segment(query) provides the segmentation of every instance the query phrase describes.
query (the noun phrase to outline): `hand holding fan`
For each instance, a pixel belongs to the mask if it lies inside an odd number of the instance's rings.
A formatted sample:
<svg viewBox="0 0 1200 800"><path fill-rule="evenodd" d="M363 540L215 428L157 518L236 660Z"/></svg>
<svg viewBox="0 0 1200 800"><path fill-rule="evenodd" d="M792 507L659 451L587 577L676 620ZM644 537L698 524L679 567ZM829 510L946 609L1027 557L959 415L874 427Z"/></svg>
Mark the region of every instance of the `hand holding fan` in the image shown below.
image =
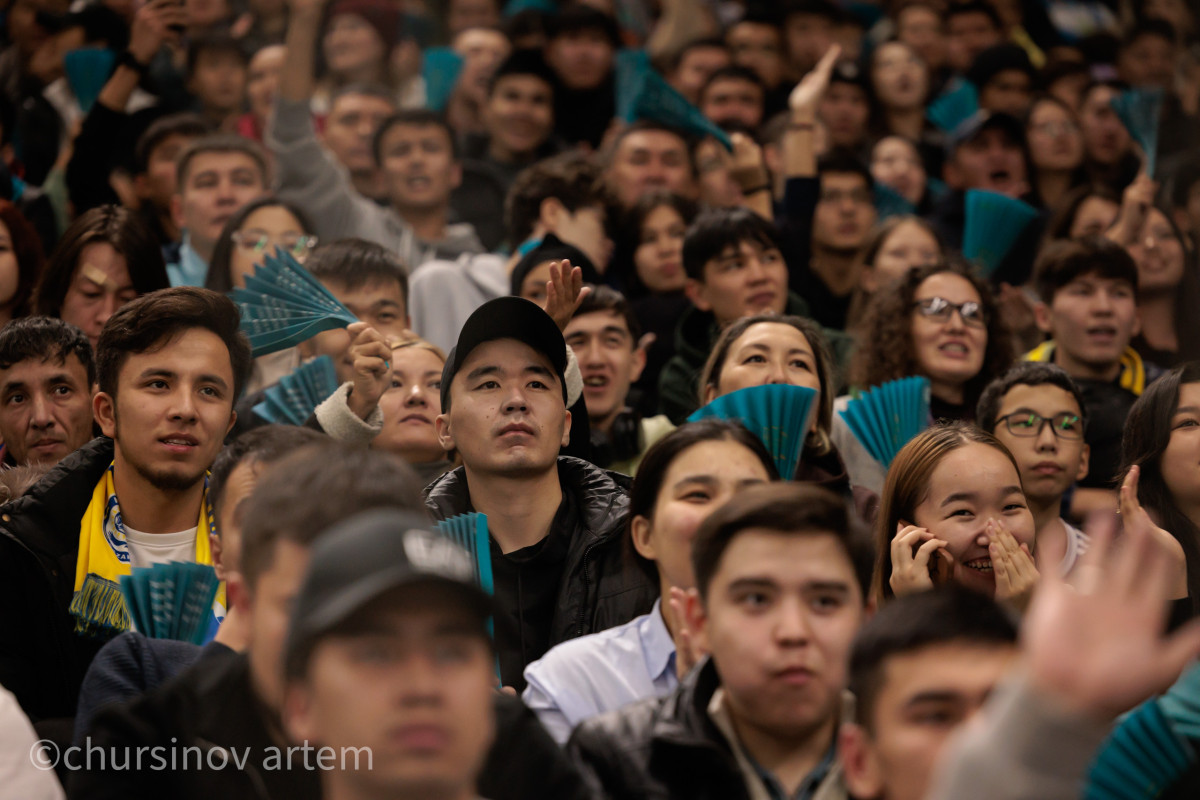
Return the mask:
<svg viewBox="0 0 1200 800"><path fill-rule="evenodd" d="M1176 732L1156 701L1150 700L1129 713L1106 740L1089 769L1083 794L1084 800L1148 800L1158 797L1187 771L1196 760L1196 754L1190 744Z"/></svg>
<svg viewBox="0 0 1200 800"><path fill-rule="evenodd" d="M1164 93L1162 87L1136 87L1122 92L1109 102L1134 140L1140 147L1145 158L1145 173L1153 178L1155 172L1159 131Z"/></svg>
<svg viewBox="0 0 1200 800"><path fill-rule="evenodd" d="M302 365L265 391L264 400L253 407L254 412L270 423L301 426L306 422L318 405L332 395L339 388L333 360L328 356L322 356Z"/></svg>
<svg viewBox="0 0 1200 800"><path fill-rule="evenodd" d="M810 419L815 408L818 392L808 387L777 384L771 384L742 389L720 396L688 417L688 423L713 417L741 421L749 430L760 438L773 456L780 478L789 479L795 474L810 426Z"/></svg>
<svg viewBox="0 0 1200 800"><path fill-rule="evenodd" d="M886 468L903 446L930 424L930 382L924 377L907 377L875 387L850 400L845 409L839 412L852 433L875 459Z"/></svg>
<svg viewBox="0 0 1200 800"><path fill-rule="evenodd" d="M256 265L254 274L246 278L246 288L234 288L231 296L241 310L241 328L248 336L255 357L292 347L323 331L344 327L357 321L356 317L287 252L277 248L275 256L267 256L262 264Z"/></svg>
<svg viewBox="0 0 1200 800"><path fill-rule="evenodd" d="M729 135L709 119L695 106L665 81L651 65L648 54L641 50L627 51L617 53L616 82L616 104L617 116L628 124L641 119L651 120L692 133L701 138L711 136L719 141L731 153L733 146Z"/></svg>
<svg viewBox="0 0 1200 800"><path fill-rule="evenodd" d="M172 562L145 568L134 568L130 575L121 576L121 589L134 629L150 638L173 639L201 645L210 627L213 603L220 585L213 567L189 562Z"/></svg>
<svg viewBox="0 0 1200 800"><path fill-rule="evenodd" d="M964 257L980 264L989 275L997 269L1026 228L1038 215L1036 209L1023 201L995 192L972 189L966 192L966 212L962 251Z"/></svg>

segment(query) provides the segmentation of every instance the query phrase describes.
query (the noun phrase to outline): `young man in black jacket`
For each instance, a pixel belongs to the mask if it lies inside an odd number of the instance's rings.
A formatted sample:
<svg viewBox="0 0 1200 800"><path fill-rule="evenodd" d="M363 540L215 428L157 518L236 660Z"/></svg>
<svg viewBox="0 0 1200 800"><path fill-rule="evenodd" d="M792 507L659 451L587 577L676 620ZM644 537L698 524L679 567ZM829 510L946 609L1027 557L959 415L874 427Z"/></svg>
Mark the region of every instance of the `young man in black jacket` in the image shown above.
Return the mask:
<svg viewBox="0 0 1200 800"><path fill-rule="evenodd" d="M553 319L531 301L506 296L484 304L469 317L445 365L441 388L443 413L435 420L442 447L456 450L464 465L435 480L426 490L426 505L436 520L474 511L487 515L497 606L494 627L503 684L522 690L524 667L561 641L621 624L649 610L658 591L634 561L625 532L629 479L600 469L587 462L557 454L569 440L571 415L566 406L567 345Z"/></svg>
<svg viewBox="0 0 1200 800"><path fill-rule="evenodd" d="M871 566L868 546L853 532L845 505L832 492L809 485L786 483L748 488L708 517L697 533L692 554L698 592L689 598L686 617L696 645L712 657L693 669L674 693L593 718L577 726L567 748L593 781L596 790L612 800L652 797L736 800L764 797L845 800L846 791L836 760L835 743L852 640L865 615L865 593Z"/></svg>
<svg viewBox="0 0 1200 800"><path fill-rule="evenodd" d="M131 626L117 582L134 567L175 560L212 564L209 536L212 514L207 499L207 472L235 418L233 403L249 373L251 356L248 342L238 328L239 312L230 299L206 289L180 288L153 292L124 306L105 324L96 355L99 390L93 400L93 413L104 434L65 458L0 518L0 578L19 601L22 612L8 614L0 628L0 683L13 692L45 737L69 742L81 679L100 646ZM213 616L223 616L223 608L216 604Z"/></svg>

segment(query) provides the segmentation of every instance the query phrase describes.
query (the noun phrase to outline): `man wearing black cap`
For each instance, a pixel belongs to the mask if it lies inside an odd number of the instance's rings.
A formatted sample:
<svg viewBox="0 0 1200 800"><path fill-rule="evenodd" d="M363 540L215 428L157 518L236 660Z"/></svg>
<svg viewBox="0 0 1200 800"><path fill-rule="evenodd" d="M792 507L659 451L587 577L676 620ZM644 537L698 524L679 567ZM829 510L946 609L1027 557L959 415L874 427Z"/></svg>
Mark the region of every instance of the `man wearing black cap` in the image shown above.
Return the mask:
<svg viewBox="0 0 1200 800"><path fill-rule="evenodd" d="M468 554L445 538L429 531L424 518L394 511L372 511L353 517L322 536L312 548L311 566L297 597L285 649L286 687L283 722L292 739L328 752L332 768L321 772L323 795L348 800L386 796L474 799L476 783L495 733L493 702L494 658L487 628L491 599L473 583L474 567Z"/></svg>
<svg viewBox="0 0 1200 800"><path fill-rule="evenodd" d="M443 413L435 421L443 448L456 449L464 465L440 477L426 489L426 506L437 520L476 510L488 516L496 601L496 642L503 685L524 688L523 668L559 642L625 622L649 609L657 592L633 560L623 536L628 504L628 479L558 452L568 442L571 417L566 404L567 345L554 321L536 305L522 298L506 297L487 302L468 318L445 365L441 389Z"/></svg>

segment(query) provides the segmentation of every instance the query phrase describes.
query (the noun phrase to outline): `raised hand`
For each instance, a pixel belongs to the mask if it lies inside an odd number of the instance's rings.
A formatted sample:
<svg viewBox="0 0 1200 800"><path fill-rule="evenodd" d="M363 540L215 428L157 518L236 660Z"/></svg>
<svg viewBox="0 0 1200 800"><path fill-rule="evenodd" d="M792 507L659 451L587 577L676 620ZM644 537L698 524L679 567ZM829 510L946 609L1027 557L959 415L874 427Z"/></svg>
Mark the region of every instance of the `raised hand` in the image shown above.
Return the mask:
<svg viewBox="0 0 1200 800"><path fill-rule="evenodd" d="M180 38L178 31L183 29L188 21L188 14L183 5L175 0L152 0L140 8L132 21L128 49L129 53L140 63L146 65L150 63L166 41L176 41Z"/></svg>
<svg viewBox="0 0 1200 800"><path fill-rule="evenodd" d="M591 293L591 288L583 285L582 269L578 267L572 268L568 259L560 262L552 262L550 266L551 277L546 286L547 291L544 309L554 320L559 329L564 331L572 316L587 295Z"/></svg>
<svg viewBox="0 0 1200 800"><path fill-rule="evenodd" d="M1156 525L1142 506L1138 497L1138 485L1140 478L1140 467L1132 466L1126 475L1119 492L1119 512L1125 533L1137 532L1150 538L1168 555L1174 568L1171 583L1171 599L1188 597L1187 568L1185 554L1181 543L1167 531Z"/></svg>
<svg viewBox="0 0 1200 800"><path fill-rule="evenodd" d="M1143 226L1149 210L1153 205L1160 185L1144 172L1140 172L1124 191L1117 219L1106 233L1106 237L1126 247L1135 244Z"/></svg>
<svg viewBox="0 0 1200 800"><path fill-rule="evenodd" d="M729 164L730 175L743 191L762 188L769 185L769 178L761 148L752 138L743 133L736 132L731 135L733 149Z"/></svg>
<svg viewBox="0 0 1200 800"><path fill-rule="evenodd" d="M947 542L937 538L927 529L912 525L904 526L898 525L898 533L892 540L890 549L892 566L892 573L888 583L896 596L902 596L928 590L948 579L953 566L953 559L946 549Z"/></svg>
<svg viewBox="0 0 1200 800"><path fill-rule="evenodd" d="M989 553L992 563L996 585L995 599L999 601L1011 601L1023 608L1028 605L1029 598L1040 577L1035 561L1028 547L1024 544L1018 543L1015 537L996 520L988 520L986 531L989 541Z"/></svg>
<svg viewBox="0 0 1200 800"><path fill-rule="evenodd" d="M669 603L677 629L673 635L676 647L676 673L680 679L684 678L705 654L697 645L694 634L688 626L687 607L690 593L698 595L696 589L686 590L672 586L670 590Z"/></svg>
<svg viewBox="0 0 1200 800"><path fill-rule="evenodd" d="M346 329L353 339L348 352L353 365L353 386L347 401L348 406L361 419L367 419L378 405L380 398L391 386L392 373L391 364L391 344L377 331L364 322L355 322Z"/></svg>
<svg viewBox="0 0 1200 800"><path fill-rule="evenodd" d="M814 68L804 76L792 91L789 97L789 105L794 121L811 122L815 119L817 106L828 87L834 65L841 55L841 46L833 43Z"/></svg>

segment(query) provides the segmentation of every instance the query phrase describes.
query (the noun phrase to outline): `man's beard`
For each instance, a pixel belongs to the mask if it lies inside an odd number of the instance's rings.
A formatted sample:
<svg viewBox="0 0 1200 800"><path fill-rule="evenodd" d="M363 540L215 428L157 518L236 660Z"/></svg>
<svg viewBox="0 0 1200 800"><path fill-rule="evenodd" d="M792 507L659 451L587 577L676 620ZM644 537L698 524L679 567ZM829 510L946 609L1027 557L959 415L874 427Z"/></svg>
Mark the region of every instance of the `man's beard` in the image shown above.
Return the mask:
<svg viewBox="0 0 1200 800"><path fill-rule="evenodd" d="M204 478L207 472L207 466L194 475L185 475L167 470L156 470L126 456L125 459L138 475L158 490L166 492L182 492L191 489ZM115 420L115 440L119 442L121 425L119 420Z"/></svg>

